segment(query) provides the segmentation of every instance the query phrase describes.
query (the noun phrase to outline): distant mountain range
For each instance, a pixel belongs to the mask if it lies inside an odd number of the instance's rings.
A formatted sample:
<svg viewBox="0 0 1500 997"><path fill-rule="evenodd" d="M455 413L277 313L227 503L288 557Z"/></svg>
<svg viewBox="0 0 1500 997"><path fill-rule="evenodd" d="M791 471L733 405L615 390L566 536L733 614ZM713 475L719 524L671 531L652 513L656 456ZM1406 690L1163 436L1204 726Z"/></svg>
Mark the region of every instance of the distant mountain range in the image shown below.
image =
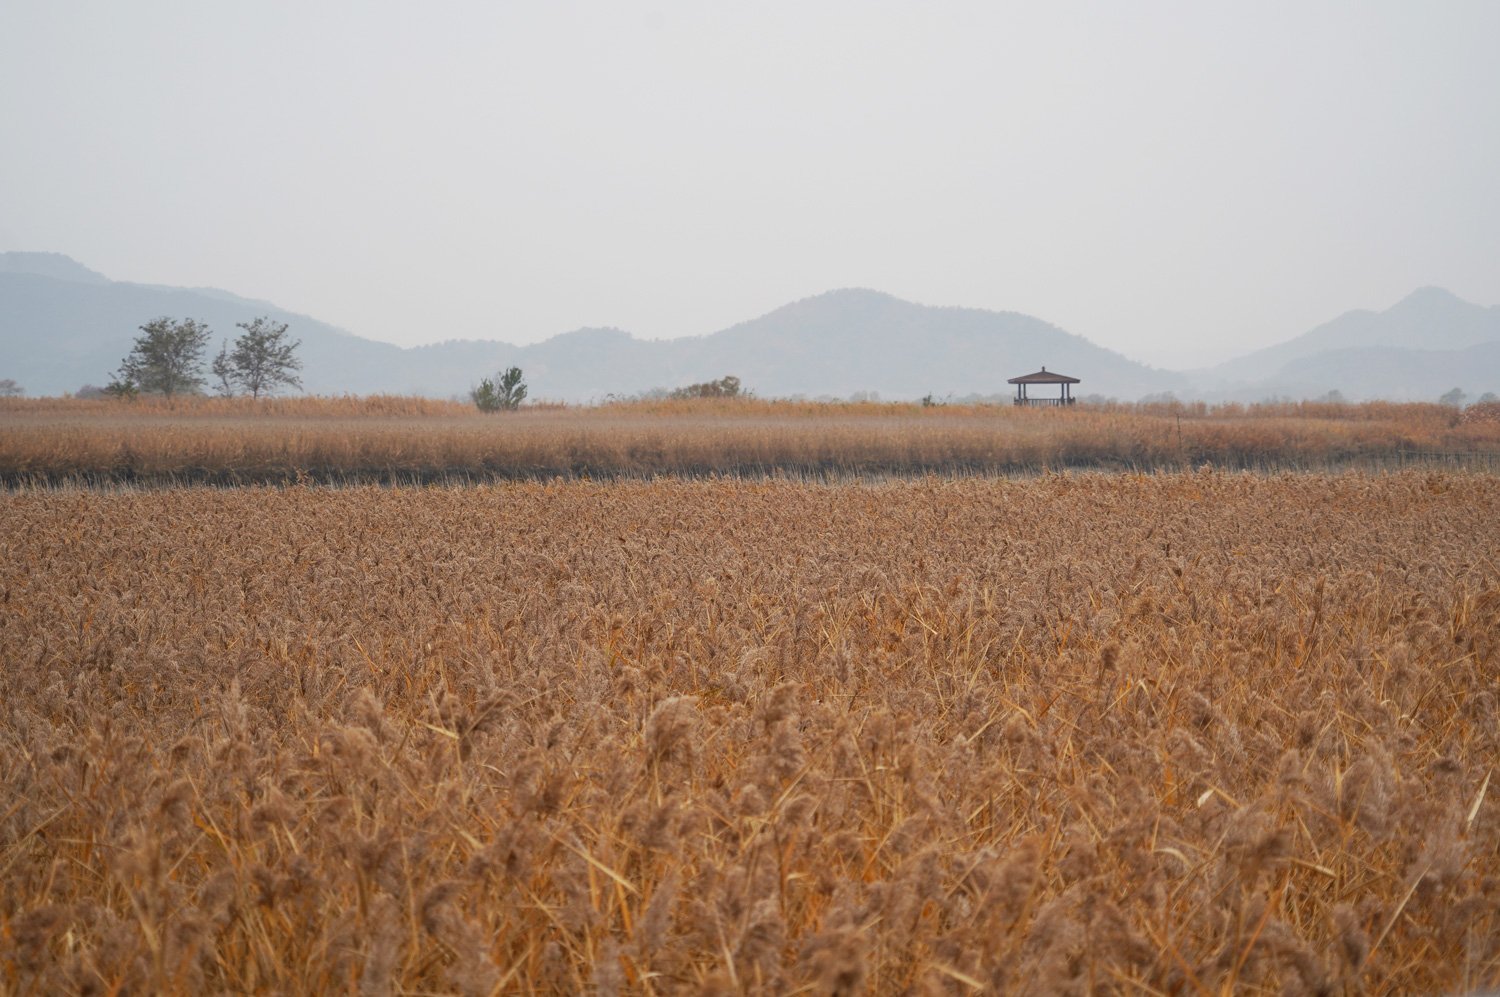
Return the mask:
<svg viewBox="0 0 1500 997"><path fill-rule="evenodd" d="M212 289L165 287L115 282L60 254L0 253L0 377L12 377L33 395L76 391L83 383L104 384L129 350L140 325L162 315L203 320L222 338L238 334L235 324L264 314L289 325L301 342L304 389L319 394L389 392L445 396L465 394L479 376L513 364L524 368L532 397L587 401L734 375L762 396L879 394L887 398L1007 393L1006 378L1048 365L1082 378L1090 390L1123 397L1187 388L1182 377L1147 367L1030 316L968 309L924 307L869 290L841 290L800 301L713 335L667 340L642 340L616 329L581 329L523 347L492 341L455 341L410 348L375 342L263 302Z"/></svg>
<svg viewBox="0 0 1500 997"><path fill-rule="evenodd" d="M1484 307L1463 301L1443 288L1422 287L1385 311L1352 310L1297 337L1204 370L1185 371L1197 395L1216 400L1260 400L1270 395L1314 398L1334 389L1351 399L1435 400L1442 393L1457 386L1474 396L1486 391L1500 392L1500 306Z"/></svg>
<svg viewBox="0 0 1500 997"><path fill-rule="evenodd" d="M1316 397L1336 388L1348 397L1432 398L1456 385L1473 394L1500 389L1500 309L1469 304L1438 288L1423 289L1384 313L1354 311L1296 338L1213 368L1183 373L1150 368L1033 317L1016 313L918 305L872 290L839 290L808 298L715 334L671 340L642 340L616 329L580 329L528 346L469 340L406 348L373 341L270 304L211 288L183 288L116 282L58 253L4 253L0 255L0 378L12 378L35 397L106 384L143 324L161 315L206 321L218 338L234 338L236 324L264 314L287 324L301 343L304 388L314 394L391 392L442 397L463 395L481 375L515 364L525 370L531 397L580 401L704 381L732 374L761 396L848 397L861 391L895 399L1009 395L1006 378L1045 366L1083 379L1077 393L1130 400L1171 391L1180 397L1257 400L1270 396Z"/></svg>

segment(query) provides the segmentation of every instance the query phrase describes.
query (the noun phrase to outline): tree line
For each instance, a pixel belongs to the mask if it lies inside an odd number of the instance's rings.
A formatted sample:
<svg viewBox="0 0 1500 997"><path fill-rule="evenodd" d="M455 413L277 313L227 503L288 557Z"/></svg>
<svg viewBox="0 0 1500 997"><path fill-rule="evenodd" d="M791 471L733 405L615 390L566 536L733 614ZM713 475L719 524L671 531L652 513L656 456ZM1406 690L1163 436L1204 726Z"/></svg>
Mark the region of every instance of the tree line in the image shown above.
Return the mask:
<svg viewBox="0 0 1500 997"><path fill-rule="evenodd" d="M141 333L102 394L120 398L132 398L144 393L168 397L202 393L209 379L205 371L205 353L213 333L207 324L191 318L177 320L165 315L139 327ZM288 325L265 316L235 325L244 332L231 343L226 339L208 367L217 394L228 398L243 392L257 399L283 386L302 388L297 372L303 367L296 353L302 342L288 338ZM486 412L515 411L529 394L521 368L513 366L471 388L470 398L479 410ZM741 394L740 380L732 375L720 379L678 388L669 393L669 398L735 398ZM20 395L24 390L10 382L1 384L8 394Z"/></svg>
<svg viewBox="0 0 1500 997"><path fill-rule="evenodd" d="M140 327L141 333L104 392L115 397L134 397L144 392L168 397L201 392L205 387L204 356L212 334L207 324L189 318L178 320L163 316ZM303 366L295 354L302 342L288 339L288 325L263 317L235 324L244 331L231 345L226 339L210 366L217 393L226 397L246 392L256 399L283 386L301 388L301 382L296 373Z"/></svg>

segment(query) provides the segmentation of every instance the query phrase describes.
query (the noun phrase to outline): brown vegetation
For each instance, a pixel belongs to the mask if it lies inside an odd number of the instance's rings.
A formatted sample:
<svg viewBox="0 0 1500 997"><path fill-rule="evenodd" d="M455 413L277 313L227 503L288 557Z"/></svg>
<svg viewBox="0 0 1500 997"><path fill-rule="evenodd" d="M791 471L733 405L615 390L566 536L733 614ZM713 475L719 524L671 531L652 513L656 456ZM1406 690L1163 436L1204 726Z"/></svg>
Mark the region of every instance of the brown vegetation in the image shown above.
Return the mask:
<svg viewBox="0 0 1500 997"><path fill-rule="evenodd" d="M1066 410L900 404L823 404L745 399L672 400L591 407L535 406L501 417L480 415L471 405L412 398L376 397L365 399L158 399L135 402L64 400L0 400L0 481L12 484L69 481L142 481L279 482L305 475L319 481L428 480L445 476L525 478L767 472L908 473L1004 473L1066 467L1133 469L1194 467L1206 462L1229 469L1383 467L1413 452L1479 453L1486 469L1500 456L1500 419L1430 404L1220 406L1188 405L1076 406Z"/></svg>
<svg viewBox="0 0 1500 997"><path fill-rule="evenodd" d="M1491 777L1500 751L1500 580L1492 556L1500 483L1486 475L1268 477L1202 472L824 487L771 483L576 483L463 489L278 489L20 492L0 498L0 773L0 989L7 993L952 994L1460 993L1500 985L1500 811Z"/></svg>

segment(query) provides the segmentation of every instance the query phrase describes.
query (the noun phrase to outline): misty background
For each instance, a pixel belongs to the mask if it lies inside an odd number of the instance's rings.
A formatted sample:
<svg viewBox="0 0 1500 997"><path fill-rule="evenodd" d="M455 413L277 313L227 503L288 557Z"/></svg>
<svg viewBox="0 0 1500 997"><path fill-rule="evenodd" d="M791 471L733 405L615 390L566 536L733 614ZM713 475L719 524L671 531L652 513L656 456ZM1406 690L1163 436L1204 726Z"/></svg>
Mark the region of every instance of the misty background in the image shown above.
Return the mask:
<svg viewBox="0 0 1500 997"><path fill-rule="evenodd" d="M1033 316L1012 312L921 305L870 289L841 289L806 298L712 334L648 341L616 328L584 328L524 346L489 340L455 340L406 348L370 340L266 302L211 288L185 288L114 281L61 254L0 252L0 358L32 395L55 395L102 383L131 347L141 316L190 316L214 329L214 345L240 335L237 326L263 315L288 324L300 342L303 389L319 395L393 393L458 398L481 377L513 365L524 368L533 399L597 402L734 375L761 397L928 399L938 401L1005 401L1012 390L1004 380L1043 367L1083 379L1076 393L1085 400L1174 397L1223 401L1340 397L1351 402L1373 398L1433 401L1456 388L1471 401L1500 390L1500 306L1481 307L1437 287L1420 288L1385 310L1355 309L1283 342L1208 368L1178 372L1153 368Z"/></svg>
<svg viewBox="0 0 1500 997"><path fill-rule="evenodd" d="M582 356L611 348L574 330L622 329L645 341L703 338L840 289L867 288L912 307L1018 316L1138 363L1118 369L1119 393L1234 383L1222 362L1287 341L1355 308L1381 314L1426 286L1482 308L1500 299L1500 59L1500 5L1492 3L1020 4L769 3L745 7L688 4L270 3L232 7L146 0L128 5L18 0L0 9L0 251L61 253L120 284L219 289L395 347L491 340L530 350L558 337ZM903 314L879 326L919 356L960 333ZM856 372L807 393L884 388ZM455 360L460 382L422 388L450 395L484 373ZM47 330L0 324L9 350ZM1036 368L1024 354L999 353L1000 374ZM966 388L943 381L902 387L907 397ZM357 372L366 353L329 354ZM763 361L774 340L742 348Z"/></svg>

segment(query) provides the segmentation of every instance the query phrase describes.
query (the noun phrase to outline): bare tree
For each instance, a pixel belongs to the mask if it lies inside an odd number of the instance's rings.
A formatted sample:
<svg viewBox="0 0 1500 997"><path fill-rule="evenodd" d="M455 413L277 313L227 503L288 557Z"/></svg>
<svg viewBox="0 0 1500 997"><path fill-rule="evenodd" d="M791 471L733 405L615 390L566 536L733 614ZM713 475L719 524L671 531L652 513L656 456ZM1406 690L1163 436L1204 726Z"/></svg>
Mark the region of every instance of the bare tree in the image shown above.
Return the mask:
<svg viewBox="0 0 1500 997"><path fill-rule="evenodd" d="M226 339L221 345L221 349L213 361L210 368L217 381L216 391L222 397L229 398L235 395L235 371L230 359L228 343Z"/></svg>

